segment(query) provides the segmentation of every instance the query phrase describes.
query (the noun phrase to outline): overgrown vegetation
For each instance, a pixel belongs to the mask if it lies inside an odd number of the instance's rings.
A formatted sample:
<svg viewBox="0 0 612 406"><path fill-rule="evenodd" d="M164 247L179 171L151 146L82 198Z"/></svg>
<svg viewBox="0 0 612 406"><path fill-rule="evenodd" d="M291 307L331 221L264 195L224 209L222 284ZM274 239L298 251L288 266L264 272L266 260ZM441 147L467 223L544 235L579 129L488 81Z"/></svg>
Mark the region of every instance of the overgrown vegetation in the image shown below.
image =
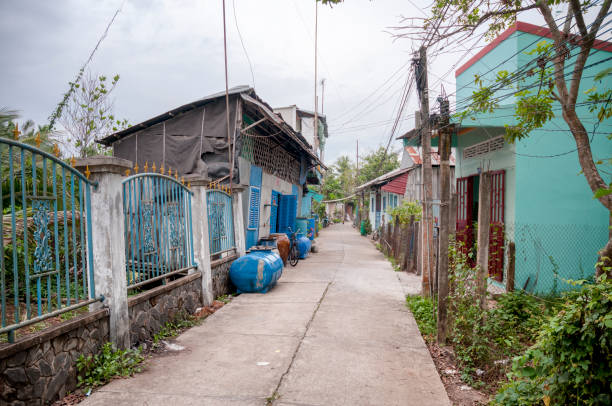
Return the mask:
<svg viewBox="0 0 612 406"><path fill-rule="evenodd" d="M449 249L451 263L450 276L451 292L448 299L450 324L449 339L454 349L456 358L462 370L462 379L478 388L488 381L497 381L503 378L506 366L511 358L520 354L535 341L539 329L546 320L546 316L551 308L555 309L555 301L543 302L534 296L522 292L512 292L499 296L496 305L482 312L476 289L476 270L469 265L468 257L452 243Z"/></svg>
<svg viewBox="0 0 612 406"><path fill-rule="evenodd" d="M564 300L559 312L550 318L542 327L535 344L522 355L514 360L511 373L509 374L510 382L503 387L495 399L495 404L506 405L609 405L612 401L612 282L603 273L593 285L582 281L575 283L581 286L580 290L564 293Z"/></svg>
<svg viewBox="0 0 612 406"><path fill-rule="evenodd" d="M448 338L453 350L464 381L476 387L486 387L489 393L499 390L492 404L517 406L538 405L608 405L612 400L612 283L605 273L596 280L572 282L578 290L566 292L560 297L540 298L521 291L502 294L483 313L476 293L475 278L476 270L469 265L467 256L452 244L449 253L451 262L449 308L450 329ZM407 302L426 341L434 343L436 334L435 303L434 299L409 295Z"/></svg>
<svg viewBox="0 0 612 406"><path fill-rule="evenodd" d="M141 371L140 365L144 358L141 354L141 349L134 350L130 349L124 350L114 349L111 343L107 343L103 345L99 354L87 356L82 355L77 359L78 379L78 386L90 389L103 385L116 377L127 377Z"/></svg>

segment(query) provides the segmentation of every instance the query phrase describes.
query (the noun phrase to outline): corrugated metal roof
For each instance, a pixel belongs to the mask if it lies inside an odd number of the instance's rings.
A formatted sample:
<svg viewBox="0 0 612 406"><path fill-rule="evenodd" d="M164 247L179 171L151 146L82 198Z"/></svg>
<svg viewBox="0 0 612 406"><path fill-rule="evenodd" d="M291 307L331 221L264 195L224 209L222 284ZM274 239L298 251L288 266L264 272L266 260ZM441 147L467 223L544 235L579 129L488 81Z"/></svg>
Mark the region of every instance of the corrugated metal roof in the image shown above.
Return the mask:
<svg viewBox="0 0 612 406"><path fill-rule="evenodd" d="M384 192L385 191L401 195L403 196L406 190L406 186L408 177L408 172L405 172L394 178L381 188Z"/></svg>
<svg viewBox="0 0 612 406"><path fill-rule="evenodd" d="M376 178L361 185L356 188L356 192L362 190L370 186L376 185L387 182L397 176L407 172L415 168L415 166L407 168L400 168L386 173Z"/></svg>

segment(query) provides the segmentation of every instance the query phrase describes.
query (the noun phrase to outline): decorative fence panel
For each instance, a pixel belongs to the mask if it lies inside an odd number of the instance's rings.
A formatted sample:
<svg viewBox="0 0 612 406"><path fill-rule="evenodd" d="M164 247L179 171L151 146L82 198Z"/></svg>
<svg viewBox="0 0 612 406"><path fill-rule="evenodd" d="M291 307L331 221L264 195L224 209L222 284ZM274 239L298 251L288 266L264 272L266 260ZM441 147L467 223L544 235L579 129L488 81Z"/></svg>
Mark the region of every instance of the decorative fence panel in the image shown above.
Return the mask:
<svg viewBox="0 0 612 406"><path fill-rule="evenodd" d="M7 333L9 342L14 342L15 330L90 304L103 298L96 298L93 274L93 265L90 196L92 183L83 175L56 157L38 148L0 137L0 174L2 178L2 197L0 201L0 211L4 215L0 224L0 246L2 253L0 257L1 333ZM59 149L54 147L55 154L59 155Z"/></svg>
<svg viewBox="0 0 612 406"><path fill-rule="evenodd" d="M128 289L136 288L166 277L184 272L194 267L191 201L192 192L177 180L168 176L152 173L144 173L128 177L123 182L124 231L125 235L126 270Z"/></svg>
<svg viewBox="0 0 612 406"><path fill-rule="evenodd" d="M232 206L232 196L225 192L220 190L207 190L208 224L209 241L210 251L210 255L222 254L235 248L235 243Z"/></svg>

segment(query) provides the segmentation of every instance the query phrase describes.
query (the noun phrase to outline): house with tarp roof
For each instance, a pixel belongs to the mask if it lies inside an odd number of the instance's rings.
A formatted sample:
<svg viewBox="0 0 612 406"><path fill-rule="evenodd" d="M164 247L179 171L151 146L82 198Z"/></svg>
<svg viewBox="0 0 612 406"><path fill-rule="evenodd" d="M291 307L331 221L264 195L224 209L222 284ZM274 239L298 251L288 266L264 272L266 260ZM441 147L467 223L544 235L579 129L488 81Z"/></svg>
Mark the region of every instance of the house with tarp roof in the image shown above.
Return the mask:
<svg viewBox="0 0 612 406"><path fill-rule="evenodd" d="M593 274L598 251L608 241L610 214L595 198L581 172L575 143L556 101L553 105L554 118L528 136L510 144L505 138L505 126L514 124L515 97L508 97L493 113L472 115L453 127L452 144L456 149L455 181L457 197L456 228L457 240L463 243L468 251L476 246L478 211L489 210L491 221L489 230L488 267L491 284L500 288L507 288L509 266L514 276L514 287L536 293L549 294L572 288L569 280L583 279ZM456 99L465 103L477 88L473 77L477 77L485 83L494 81L499 70L511 72L530 69L537 57L530 52L542 41L551 42L549 29L518 21L456 70ZM589 112L586 90L602 85L593 79L597 73L612 68L612 43L597 40L586 64L580 87L576 111L590 135L591 149L595 160L610 158L612 147L606 136L612 132L612 120L598 121L597 112ZM483 207L479 200L480 176L487 172L491 180L489 206ZM404 140L406 146L420 147L419 129L407 133ZM438 145L438 136L434 131L431 145ZM575 59L574 51L565 66L571 66ZM606 184L612 180L604 174Z"/></svg>
<svg viewBox="0 0 612 406"><path fill-rule="evenodd" d="M220 92L186 104L103 138L97 142L113 148L113 156L130 160L141 170L154 167L163 171L171 170L174 176L192 178L197 176L227 187L232 173L233 197L242 204L244 230L236 230L243 233L245 240L245 250L257 244L260 238L276 232L286 232L290 228L295 229L295 222L303 195L308 192L307 184L318 184L320 177L317 172L326 168L305 138L295 130L248 86L231 88L228 93L229 109L226 109L226 92ZM228 118L229 114L229 141L228 136Z"/></svg>

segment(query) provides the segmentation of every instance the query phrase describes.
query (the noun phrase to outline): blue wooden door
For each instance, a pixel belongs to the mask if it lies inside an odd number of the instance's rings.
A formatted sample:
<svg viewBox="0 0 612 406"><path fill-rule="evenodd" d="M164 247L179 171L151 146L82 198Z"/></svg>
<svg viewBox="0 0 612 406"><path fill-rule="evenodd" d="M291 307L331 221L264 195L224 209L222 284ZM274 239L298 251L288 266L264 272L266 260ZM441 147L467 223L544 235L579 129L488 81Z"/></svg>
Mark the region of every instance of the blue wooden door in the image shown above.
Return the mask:
<svg viewBox="0 0 612 406"><path fill-rule="evenodd" d="M295 222L297 214L297 195L281 195L280 200L278 218L278 232L289 233L289 228L295 232Z"/></svg>
<svg viewBox="0 0 612 406"><path fill-rule="evenodd" d="M271 203L270 226L270 233L278 233L278 213L279 201L280 193L273 190L271 197Z"/></svg>
<svg viewBox="0 0 612 406"><path fill-rule="evenodd" d="M251 167L249 195L249 212L246 236L246 249L248 249L254 245L256 245L259 237L260 209L261 193L262 167L252 166Z"/></svg>

